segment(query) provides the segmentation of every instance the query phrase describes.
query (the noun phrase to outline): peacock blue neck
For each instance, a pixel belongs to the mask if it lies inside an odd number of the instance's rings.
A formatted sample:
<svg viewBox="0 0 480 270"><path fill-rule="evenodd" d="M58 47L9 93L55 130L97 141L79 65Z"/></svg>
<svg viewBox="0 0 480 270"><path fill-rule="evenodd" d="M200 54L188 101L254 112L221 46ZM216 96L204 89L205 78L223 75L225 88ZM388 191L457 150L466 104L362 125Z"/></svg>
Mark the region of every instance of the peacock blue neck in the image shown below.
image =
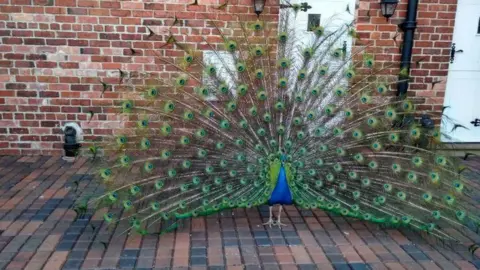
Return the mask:
<svg viewBox="0 0 480 270"><path fill-rule="evenodd" d="M289 205L293 203L291 192L289 188L288 181L287 183L286 171L282 161L282 163L278 176L276 185L274 189L271 194L270 198L268 202L269 205L281 204L282 205Z"/></svg>

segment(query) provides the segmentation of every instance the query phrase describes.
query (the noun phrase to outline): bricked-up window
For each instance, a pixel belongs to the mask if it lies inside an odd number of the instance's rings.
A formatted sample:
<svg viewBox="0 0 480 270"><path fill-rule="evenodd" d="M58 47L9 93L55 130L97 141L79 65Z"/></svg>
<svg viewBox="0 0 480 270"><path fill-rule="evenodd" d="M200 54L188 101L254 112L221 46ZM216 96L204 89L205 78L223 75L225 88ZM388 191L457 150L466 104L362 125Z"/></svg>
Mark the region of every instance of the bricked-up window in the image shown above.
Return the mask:
<svg viewBox="0 0 480 270"><path fill-rule="evenodd" d="M211 65L215 66L217 71L216 73L218 77L228 85L230 89L235 89L235 83L238 79L238 74L235 68L235 61L233 55L230 53L225 51L221 51L203 50L203 59L204 65ZM209 86L212 91L216 90L215 87L216 83L208 76L203 75L202 79L202 83L207 86ZM213 95L206 100L217 100Z"/></svg>

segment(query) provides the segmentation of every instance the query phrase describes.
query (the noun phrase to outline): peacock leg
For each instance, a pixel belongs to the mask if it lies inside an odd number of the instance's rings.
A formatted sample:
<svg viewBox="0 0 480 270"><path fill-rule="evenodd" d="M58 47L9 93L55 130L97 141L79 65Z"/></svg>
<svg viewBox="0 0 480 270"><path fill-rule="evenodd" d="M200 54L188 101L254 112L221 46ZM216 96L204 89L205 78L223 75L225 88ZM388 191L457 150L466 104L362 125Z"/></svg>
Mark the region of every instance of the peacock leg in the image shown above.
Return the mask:
<svg viewBox="0 0 480 270"><path fill-rule="evenodd" d="M279 211L277 220L275 224L280 227L283 226L288 226L285 224L281 223L281 214L283 207L281 204L279 207Z"/></svg>
<svg viewBox="0 0 480 270"><path fill-rule="evenodd" d="M271 226L275 223L273 219L273 206L269 206L269 218L268 222L264 223L262 224L264 225L268 225L271 229Z"/></svg>

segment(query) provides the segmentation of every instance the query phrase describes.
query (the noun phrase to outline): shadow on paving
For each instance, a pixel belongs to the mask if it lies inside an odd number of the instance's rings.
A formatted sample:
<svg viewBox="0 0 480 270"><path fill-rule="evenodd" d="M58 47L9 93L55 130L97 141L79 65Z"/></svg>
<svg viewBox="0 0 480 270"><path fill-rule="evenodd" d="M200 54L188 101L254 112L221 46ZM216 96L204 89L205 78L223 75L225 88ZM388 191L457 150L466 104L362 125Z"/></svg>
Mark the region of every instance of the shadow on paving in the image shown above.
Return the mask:
<svg viewBox="0 0 480 270"><path fill-rule="evenodd" d="M184 221L177 231L163 235L118 235L127 228L123 223L108 231L103 221L103 213L93 213L91 209L75 221L76 213L71 209L77 192L86 194L102 191L96 181L92 181L92 162L80 157L75 163L67 163L59 157L46 157L40 156L28 157L0 156L0 269L192 269L446 269L480 269L480 259L473 258L466 249L453 251L438 245L429 244L414 233L405 230L382 229L377 226L352 219L327 214L320 210L300 210L294 207L287 207L283 222L288 224L282 229L259 226L268 219L268 207L227 211L210 216ZM480 169L480 159L470 159L469 165Z"/></svg>

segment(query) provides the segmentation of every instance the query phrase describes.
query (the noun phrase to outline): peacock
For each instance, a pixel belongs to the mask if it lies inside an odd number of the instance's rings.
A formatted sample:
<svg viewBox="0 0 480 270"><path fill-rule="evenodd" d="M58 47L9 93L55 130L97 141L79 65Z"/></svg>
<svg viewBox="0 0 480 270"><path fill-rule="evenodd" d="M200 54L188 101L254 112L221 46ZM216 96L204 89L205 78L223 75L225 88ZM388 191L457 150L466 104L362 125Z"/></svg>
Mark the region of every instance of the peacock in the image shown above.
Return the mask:
<svg viewBox="0 0 480 270"><path fill-rule="evenodd" d="M460 243L476 232L480 220L475 197L479 190L478 185L466 177L460 160L442 153L442 136L446 136L439 127L427 128L418 121L422 113L429 113L435 119L441 119L443 113L418 111L416 100L393 94L398 80L409 79L405 71L393 74L391 70L395 63L376 62L374 50L360 39L352 22L334 16L322 25L312 25L306 30L296 27L300 5L282 5L280 20L263 20L262 16L243 16L229 12L238 19L230 23L214 18L207 22L214 35L195 42L187 41L185 35L168 33L164 37L165 45L151 53L162 74L158 76L120 70L119 83L114 89L123 95L116 108L121 127L114 130L114 134L93 146L99 179L104 189L100 195L90 196L81 207L94 207L104 209L104 221L109 224L128 223L128 232L149 233L151 227L160 224L169 224L162 232L174 229L178 221L208 215L235 208L249 208L265 205L270 206L270 216L265 226L284 226L281 220L283 206L292 205L304 209L320 209L329 213L362 220L390 227L406 227L441 240ZM224 7L215 12L221 14L229 11ZM158 35L149 27L149 37ZM279 205L278 214L274 215L273 207ZM136 57L136 51L132 49L132 57Z"/></svg>

